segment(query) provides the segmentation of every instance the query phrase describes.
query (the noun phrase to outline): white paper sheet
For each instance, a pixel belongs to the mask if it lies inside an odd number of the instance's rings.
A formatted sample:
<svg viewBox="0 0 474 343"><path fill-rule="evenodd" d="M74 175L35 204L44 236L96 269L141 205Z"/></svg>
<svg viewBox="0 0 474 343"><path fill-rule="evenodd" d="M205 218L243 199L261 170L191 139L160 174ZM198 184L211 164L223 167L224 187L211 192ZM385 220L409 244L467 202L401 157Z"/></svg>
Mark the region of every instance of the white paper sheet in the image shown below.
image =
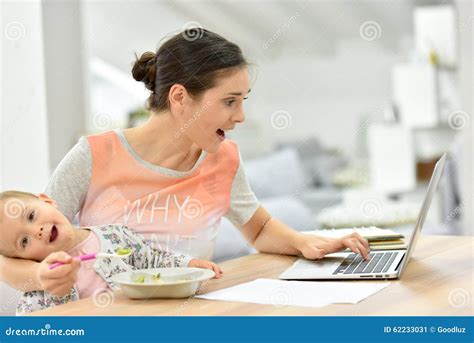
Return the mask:
<svg viewBox="0 0 474 343"><path fill-rule="evenodd" d="M350 281L337 282L319 281L289 281L270 279L258 279L253 281L201 295L196 296L197 298L213 300L256 303L273 305L277 307L292 306L315 307L320 307L335 303L346 303L355 304L388 286L390 282L378 283L380 282Z"/></svg>

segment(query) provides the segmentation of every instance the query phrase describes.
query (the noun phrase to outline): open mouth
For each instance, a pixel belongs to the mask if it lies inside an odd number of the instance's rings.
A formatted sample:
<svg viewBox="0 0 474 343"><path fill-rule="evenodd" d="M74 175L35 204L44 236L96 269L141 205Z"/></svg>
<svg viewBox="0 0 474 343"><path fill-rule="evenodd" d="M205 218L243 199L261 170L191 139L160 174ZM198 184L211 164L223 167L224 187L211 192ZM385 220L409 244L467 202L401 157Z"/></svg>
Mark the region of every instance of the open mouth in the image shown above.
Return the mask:
<svg viewBox="0 0 474 343"><path fill-rule="evenodd" d="M222 129L218 129L217 131L216 129L216 133L219 138L221 141L225 140L225 133Z"/></svg>
<svg viewBox="0 0 474 343"><path fill-rule="evenodd" d="M58 234L58 230L54 224L51 230L49 241L50 243L54 242L57 238Z"/></svg>

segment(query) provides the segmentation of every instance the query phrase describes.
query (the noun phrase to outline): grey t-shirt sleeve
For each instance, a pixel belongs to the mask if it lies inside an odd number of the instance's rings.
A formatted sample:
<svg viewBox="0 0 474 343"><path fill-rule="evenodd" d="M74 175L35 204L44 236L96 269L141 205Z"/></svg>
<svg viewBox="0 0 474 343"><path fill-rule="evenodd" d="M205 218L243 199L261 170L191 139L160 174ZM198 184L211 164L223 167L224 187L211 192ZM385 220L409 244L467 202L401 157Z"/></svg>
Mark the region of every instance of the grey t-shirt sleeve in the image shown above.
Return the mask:
<svg viewBox="0 0 474 343"><path fill-rule="evenodd" d="M53 173L44 191L44 193L53 199L57 204L61 212L66 216L69 221L72 221L75 216L81 209L84 203L90 183L92 171L92 157L89 143L85 137L81 137L78 142L66 155L61 161Z"/></svg>
<svg viewBox="0 0 474 343"><path fill-rule="evenodd" d="M230 198L230 207L224 217L231 221L235 226L242 226L248 222L259 207L260 203L251 189L247 178L245 172L242 159L239 151L239 157L240 161L238 170L234 178L231 189Z"/></svg>

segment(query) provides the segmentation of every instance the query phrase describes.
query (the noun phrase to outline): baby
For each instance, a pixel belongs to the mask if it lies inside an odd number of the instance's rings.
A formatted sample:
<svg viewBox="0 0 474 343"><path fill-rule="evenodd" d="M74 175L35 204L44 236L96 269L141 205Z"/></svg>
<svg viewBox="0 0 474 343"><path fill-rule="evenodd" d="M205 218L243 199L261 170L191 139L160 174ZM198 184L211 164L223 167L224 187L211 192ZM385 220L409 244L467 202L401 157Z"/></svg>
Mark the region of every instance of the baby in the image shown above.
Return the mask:
<svg viewBox="0 0 474 343"><path fill-rule="evenodd" d="M105 258L82 262L77 272L77 281L68 294L62 297L55 296L45 291L34 291L25 293L20 300L17 310L17 316L30 312L92 296L108 289L115 290L119 288L111 281L111 277L118 273L139 269L167 267L194 267L214 270L216 277L220 277L222 271L215 263L208 261L195 259L185 255L166 252L155 249L151 246L140 236L125 226L118 224L114 224L85 228L75 228L58 209L54 201L46 195L42 194L37 195L18 191L7 191L0 193L0 254L9 257L41 261L45 260L49 264L55 263L54 259L48 258L50 254L63 251L72 256L99 252L108 253L113 253L118 249L132 249L132 254L128 257L123 259L115 258Z"/></svg>

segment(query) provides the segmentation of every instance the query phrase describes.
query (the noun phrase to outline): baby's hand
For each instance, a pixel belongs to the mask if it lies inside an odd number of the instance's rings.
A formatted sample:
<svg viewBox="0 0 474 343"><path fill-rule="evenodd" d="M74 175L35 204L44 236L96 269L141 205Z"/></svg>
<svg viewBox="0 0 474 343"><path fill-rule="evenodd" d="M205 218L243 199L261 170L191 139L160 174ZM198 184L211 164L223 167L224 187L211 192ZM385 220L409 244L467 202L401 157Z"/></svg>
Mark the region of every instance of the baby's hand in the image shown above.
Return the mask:
<svg viewBox="0 0 474 343"><path fill-rule="evenodd" d="M219 278L221 277L223 273L219 266L216 264L210 261L204 260L193 259L189 262L188 267L190 267L201 268L213 270L216 274L215 278Z"/></svg>
<svg viewBox="0 0 474 343"><path fill-rule="evenodd" d="M69 293L71 289L77 281L77 274L80 268L81 260L73 258L65 252L54 252L47 256L40 264L38 271L38 277L44 290L54 295L61 297ZM49 269L50 265L56 262L61 262L65 264L53 269Z"/></svg>

